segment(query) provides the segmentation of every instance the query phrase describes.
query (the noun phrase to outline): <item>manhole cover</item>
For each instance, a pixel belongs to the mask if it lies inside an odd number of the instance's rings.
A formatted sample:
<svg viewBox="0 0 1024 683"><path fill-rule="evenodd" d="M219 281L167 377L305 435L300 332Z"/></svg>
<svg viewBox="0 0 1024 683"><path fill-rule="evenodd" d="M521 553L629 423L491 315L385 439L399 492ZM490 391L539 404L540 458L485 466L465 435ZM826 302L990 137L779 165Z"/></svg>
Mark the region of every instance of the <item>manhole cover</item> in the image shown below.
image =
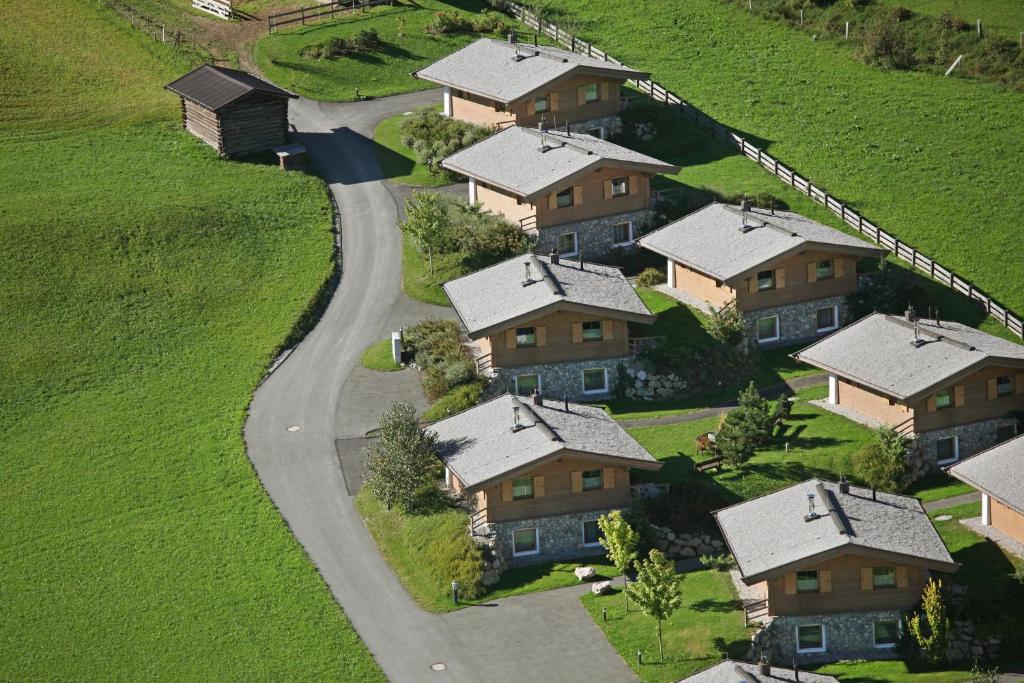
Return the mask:
<svg viewBox="0 0 1024 683"><path fill-rule="evenodd" d="M435 663L430 666L432 671L445 671L447 668L446 664L442 663Z"/></svg>
<svg viewBox="0 0 1024 683"><path fill-rule="evenodd" d="M287 428L288 433L289 432L297 432L301 430L301 426L297 425L292 425Z"/></svg>
<svg viewBox="0 0 1024 683"><path fill-rule="evenodd" d="M950 515L940 515L935 518L937 522L938 521L948 521L954 518Z"/></svg>

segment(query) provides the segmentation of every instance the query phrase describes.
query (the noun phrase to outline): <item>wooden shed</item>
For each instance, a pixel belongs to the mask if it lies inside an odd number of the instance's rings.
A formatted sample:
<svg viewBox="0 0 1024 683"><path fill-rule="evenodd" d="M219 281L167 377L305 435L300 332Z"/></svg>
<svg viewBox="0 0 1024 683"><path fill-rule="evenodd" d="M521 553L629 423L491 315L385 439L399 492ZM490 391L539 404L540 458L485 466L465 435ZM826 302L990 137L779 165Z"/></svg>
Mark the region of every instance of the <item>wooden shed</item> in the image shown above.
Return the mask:
<svg viewBox="0 0 1024 683"><path fill-rule="evenodd" d="M287 143L288 128L288 100L297 96L244 71L209 65L203 65L164 87L181 96L183 124L186 129L215 148L224 157L239 157L264 151Z"/></svg>

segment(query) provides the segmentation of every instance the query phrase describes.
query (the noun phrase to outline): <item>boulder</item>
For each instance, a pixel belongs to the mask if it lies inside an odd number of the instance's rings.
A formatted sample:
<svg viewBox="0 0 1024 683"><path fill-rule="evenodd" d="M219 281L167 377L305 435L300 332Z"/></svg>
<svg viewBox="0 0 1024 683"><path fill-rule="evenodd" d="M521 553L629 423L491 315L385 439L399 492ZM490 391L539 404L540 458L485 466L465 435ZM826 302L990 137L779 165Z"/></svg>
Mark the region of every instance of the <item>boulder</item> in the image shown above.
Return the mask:
<svg viewBox="0 0 1024 683"><path fill-rule="evenodd" d="M687 547L682 548L679 553L680 556L686 558L693 557L697 554L693 547Z"/></svg>
<svg viewBox="0 0 1024 683"><path fill-rule="evenodd" d="M591 581L596 575L596 569L591 566L583 566L575 568L574 572L575 575L580 582Z"/></svg>
<svg viewBox="0 0 1024 683"><path fill-rule="evenodd" d="M605 581L600 581L592 584L591 589L592 594L597 595L603 595L611 592L612 588L612 583L609 579Z"/></svg>
<svg viewBox="0 0 1024 683"><path fill-rule="evenodd" d="M666 538L670 541L676 540L676 535L673 531L669 530L668 529L665 533L665 538Z"/></svg>
<svg viewBox="0 0 1024 683"><path fill-rule="evenodd" d="M643 370L639 370L635 375L638 380L642 381L646 379L647 377L647 373Z"/></svg>
<svg viewBox="0 0 1024 683"><path fill-rule="evenodd" d="M491 586L495 584L499 581L500 577L500 573L496 570L487 570L483 572L481 580L482 584L486 586Z"/></svg>
<svg viewBox="0 0 1024 683"><path fill-rule="evenodd" d="M721 550L724 546L723 542L717 539L713 539L711 543L711 546L717 550Z"/></svg>

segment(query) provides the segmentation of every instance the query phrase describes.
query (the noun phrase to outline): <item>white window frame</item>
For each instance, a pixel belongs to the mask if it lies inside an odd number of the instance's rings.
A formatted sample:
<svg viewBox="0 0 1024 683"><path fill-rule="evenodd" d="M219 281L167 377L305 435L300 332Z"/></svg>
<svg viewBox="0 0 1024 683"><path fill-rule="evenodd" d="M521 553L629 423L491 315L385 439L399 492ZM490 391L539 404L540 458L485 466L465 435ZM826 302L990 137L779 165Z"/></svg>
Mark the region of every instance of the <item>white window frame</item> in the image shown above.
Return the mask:
<svg viewBox="0 0 1024 683"><path fill-rule="evenodd" d="M592 543L586 542L586 536L585 529L587 524L592 522L596 524L598 520L593 519L591 520L581 520L581 546L586 548L597 547L601 545L599 540ZM600 527L598 527L598 539L600 539Z"/></svg>
<svg viewBox="0 0 1024 683"><path fill-rule="evenodd" d="M608 393L608 372L607 368L586 368L581 371L581 381L582 393L586 395L603 394ZM586 389L585 379L586 373L596 370L602 371L604 381L602 389L594 389L590 390Z"/></svg>
<svg viewBox="0 0 1024 683"><path fill-rule="evenodd" d="M511 531L512 543L512 551L513 557L522 557L540 554L539 528L535 527L522 527L524 528L514 529ZM527 551L515 551L515 536L518 531L524 531L530 529L534 530L535 547L533 550Z"/></svg>
<svg viewBox="0 0 1024 683"><path fill-rule="evenodd" d="M621 177L612 178L610 181L612 189L611 196L613 198L617 198L624 197L629 195L629 176L619 176ZM616 192L616 181L622 181L623 191L620 193Z"/></svg>
<svg viewBox="0 0 1024 683"><path fill-rule="evenodd" d="M612 226L613 230L613 240L614 238L614 230L621 225L628 225L628 237L626 241L614 242L615 246L622 246L633 245L635 238L635 227L633 221L622 221L624 222L617 223Z"/></svg>
<svg viewBox="0 0 1024 683"><path fill-rule="evenodd" d="M902 634L901 621L900 619L877 619L872 621L872 637L873 647L876 649L893 649L897 646L899 639ZM885 644L879 644L876 639L875 625L879 622L891 622L889 621L895 622L897 627L897 637L896 642Z"/></svg>
<svg viewBox="0 0 1024 683"><path fill-rule="evenodd" d="M935 443L936 449L939 441L943 441L949 439L953 439L953 451L954 455L953 458L944 460L938 460L938 455L936 452L936 465L944 465L959 462L960 458L959 447L959 435L954 435L949 437L945 437L942 439L937 439Z"/></svg>
<svg viewBox="0 0 1024 683"><path fill-rule="evenodd" d="M537 379L536 390L543 393L542 384L542 378L540 373L524 373L521 375L516 375L514 379L515 389L515 394L518 396L522 395L519 390L519 378L521 377L535 376Z"/></svg>
<svg viewBox="0 0 1024 683"><path fill-rule="evenodd" d="M800 654L817 653L822 653L827 652L827 627L823 624L800 624L793 627L794 629L796 652ZM815 648L800 648L799 630L803 627L810 627L815 625L821 629L821 637L822 646Z"/></svg>
<svg viewBox="0 0 1024 683"><path fill-rule="evenodd" d="M556 249L559 249L559 257L572 257L578 255L578 237L577 232L573 231L574 232L561 233L556 238ZM564 252L560 251L559 243L562 237L567 235L572 235L573 239L573 249L569 252Z"/></svg>
<svg viewBox="0 0 1024 683"><path fill-rule="evenodd" d="M757 343L767 343L777 341L781 338L780 320L778 315L773 315L760 318L755 322L755 332L757 336ZM767 338L760 338L760 322L766 319L775 319L775 336Z"/></svg>
<svg viewBox="0 0 1024 683"><path fill-rule="evenodd" d="M601 481L601 485L589 488L586 487L585 481L586 477L585 476L581 476L581 492L585 493L604 489L605 482L604 477L604 468L593 468L589 470L584 470L580 473L582 475L589 471L594 471L599 473Z"/></svg>
<svg viewBox="0 0 1024 683"><path fill-rule="evenodd" d="M827 306L816 309L815 315L816 321L816 331L820 333L833 331L839 328L839 305L833 305L831 306ZM821 328L817 327L818 321L817 317L819 312L826 309L832 309L833 324L829 327Z"/></svg>

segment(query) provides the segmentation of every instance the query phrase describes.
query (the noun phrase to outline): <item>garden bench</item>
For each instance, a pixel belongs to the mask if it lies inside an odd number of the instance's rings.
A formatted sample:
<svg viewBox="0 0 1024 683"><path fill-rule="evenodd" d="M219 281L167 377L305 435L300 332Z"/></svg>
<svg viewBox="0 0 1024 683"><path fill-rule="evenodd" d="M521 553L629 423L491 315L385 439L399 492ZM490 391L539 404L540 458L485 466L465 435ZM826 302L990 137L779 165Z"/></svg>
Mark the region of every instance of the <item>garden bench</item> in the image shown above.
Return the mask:
<svg viewBox="0 0 1024 683"><path fill-rule="evenodd" d="M720 455L706 460L695 462L693 466L694 471L703 473L710 470L721 469L723 465L723 459Z"/></svg>

